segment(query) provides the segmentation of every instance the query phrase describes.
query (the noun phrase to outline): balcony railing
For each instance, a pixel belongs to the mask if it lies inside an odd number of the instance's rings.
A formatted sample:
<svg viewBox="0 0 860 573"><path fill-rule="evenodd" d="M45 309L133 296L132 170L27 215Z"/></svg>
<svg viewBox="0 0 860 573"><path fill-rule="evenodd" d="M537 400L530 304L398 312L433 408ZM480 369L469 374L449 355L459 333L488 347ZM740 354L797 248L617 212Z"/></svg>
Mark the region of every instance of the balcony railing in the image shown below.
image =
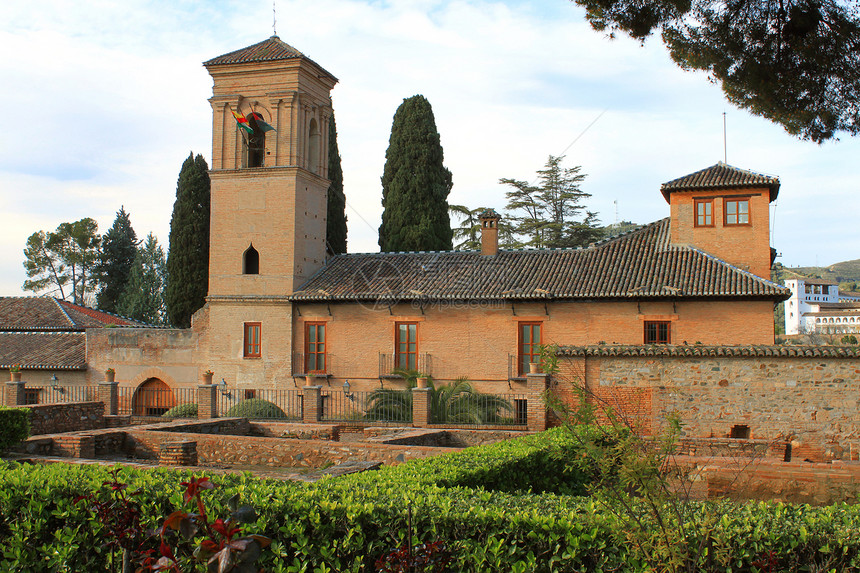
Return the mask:
<svg viewBox="0 0 860 573"><path fill-rule="evenodd" d="M295 376L312 373L323 374L331 374L333 371L333 367L337 360L336 356L326 352L325 359L325 369L319 369L317 364L306 365L307 358L305 354L301 352L294 352L292 355L292 375Z"/></svg>
<svg viewBox="0 0 860 573"><path fill-rule="evenodd" d="M423 374L432 375L432 359L430 353L419 353L415 358L416 361L415 368L410 368L405 364L399 364L394 354L383 353L379 353L379 378L396 377L395 371L402 371L415 370Z"/></svg>

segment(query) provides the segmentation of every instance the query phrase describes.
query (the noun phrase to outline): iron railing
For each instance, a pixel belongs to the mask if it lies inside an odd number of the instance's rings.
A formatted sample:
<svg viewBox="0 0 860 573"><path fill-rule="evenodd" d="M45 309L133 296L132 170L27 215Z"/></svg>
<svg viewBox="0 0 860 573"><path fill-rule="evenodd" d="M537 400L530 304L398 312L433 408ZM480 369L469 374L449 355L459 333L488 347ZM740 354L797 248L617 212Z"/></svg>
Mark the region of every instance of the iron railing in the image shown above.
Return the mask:
<svg viewBox="0 0 860 573"><path fill-rule="evenodd" d="M196 388L192 387L168 388L156 387L152 388L142 387L135 388L120 386L118 390L118 414L123 415L128 415L148 417L160 417L171 409L179 405L197 402Z"/></svg>
<svg viewBox="0 0 860 573"><path fill-rule="evenodd" d="M527 396L515 394L501 395L478 393L462 393L453 396L432 411L432 423L439 424L463 425L473 427L488 426L527 425Z"/></svg>
<svg viewBox="0 0 860 573"><path fill-rule="evenodd" d="M25 388L26 404L48 404L78 402L94 401L98 401L98 386L64 385L38 386L28 384Z"/></svg>
<svg viewBox="0 0 860 573"><path fill-rule="evenodd" d="M301 420L303 416L303 395L301 390L295 389L241 389L219 386L217 399L218 407L218 415L222 417L246 417L255 419L290 420Z"/></svg>
<svg viewBox="0 0 860 573"><path fill-rule="evenodd" d="M402 365L398 363L396 355L388 353L379 353L379 378L396 376L394 372L399 371L414 370L409 368L404 364ZM428 353L419 353L416 357L416 368L413 369L425 375L432 375L432 356Z"/></svg>
<svg viewBox="0 0 860 573"><path fill-rule="evenodd" d="M325 353L325 369L321 370L313 369L312 372L308 372L306 362L306 355L301 352L292 352L292 376L300 375L312 373L319 374L331 374L333 371L333 365L337 362L337 357L330 353ZM315 367L318 365L312 365Z"/></svg>

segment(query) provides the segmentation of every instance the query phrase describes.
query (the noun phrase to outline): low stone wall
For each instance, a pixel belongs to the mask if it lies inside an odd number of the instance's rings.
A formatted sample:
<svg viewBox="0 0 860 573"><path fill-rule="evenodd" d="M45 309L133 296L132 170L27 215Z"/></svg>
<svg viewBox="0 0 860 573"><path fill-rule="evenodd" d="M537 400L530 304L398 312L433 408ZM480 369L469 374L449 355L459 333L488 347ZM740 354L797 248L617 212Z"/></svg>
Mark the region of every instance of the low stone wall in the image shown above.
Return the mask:
<svg viewBox="0 0 860 573"><path fill-rule="evenodd" d="M100 402L72 402L71 403L41 404L15 407L26 407L30 409L31 435L51 434L87 430L105 427L104 416L104 404Z"/></svg>
<svg viewBox="0 0 860 573"><path fill-rule="evenodd" d="M198 461L202 465L293 467L317 468L329 464L338 464L349 461L377 461L386 464L395 464L411 459L430 457L455 450L448 448L417 446L404 447L379 444L350 444L320 440L286 440L282 438L196 434L181 434L174 432L131 428L126 429L128 445L133 447L135 457L146 459L157 459L163 442L185 440L196 441Z"/></svg>
<svg viewBox="0 0 860 573"><path fill-rule="evenodd" d="M523 431L474 430L442 429L427 428L423 429L369 427L364 429L365 438L372 441L401 445L419 445L463 448L491 444L524 436Z"/></svg>
<svg viewBox="0 0 860 573"><path fill-rule="evenodd" d="M319 425L296 423L271 423L273 422L261 423L251 422L249 434L253 436L308 440L315 440L338 441L341 434L341 428L336 425Z"/></svg>
<svg viewBox="0 0 860 573"><path fill-rule="evenodd" d="M649 433L658 431L669 414L678 413L682 421L684 436L692 438L720 438L739 437L791 445L791 459L826 460L857 460L860 455L860 351L852 347L757 347L653 346L647 347L599 346L562 348L556 391L567 401L574 402L573 386L584 387L591 401L602 407L609 407Z"/></svg>
<svg viewBox="0 0 860 573"><path fill-rule="evenodd" d="M251 426L249 420L245 418L219 418L199 421L189 420L179 420L166 424L160 424L150 425L150 427L159 428L160 431L171 432L203 434L242 435L248 434Z"/></svg>

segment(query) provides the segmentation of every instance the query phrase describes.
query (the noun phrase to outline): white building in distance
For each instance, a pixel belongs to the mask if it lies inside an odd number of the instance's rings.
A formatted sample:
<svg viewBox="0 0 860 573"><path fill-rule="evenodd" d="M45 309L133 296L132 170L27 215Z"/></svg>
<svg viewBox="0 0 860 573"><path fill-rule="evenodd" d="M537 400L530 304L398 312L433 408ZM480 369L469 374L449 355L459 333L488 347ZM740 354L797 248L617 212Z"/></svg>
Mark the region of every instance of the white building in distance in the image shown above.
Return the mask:
<svg viewBox="0 0 860 573"><path fill-rule="evenodd" d="M840 295L838 283L821 279L799 278L786 280L784 285L792 291L791 297L783 303L785 311L785 331L787 335L808 334L814 333L829 334L856 333L860 332L860 298L856 295Z"/></svg>

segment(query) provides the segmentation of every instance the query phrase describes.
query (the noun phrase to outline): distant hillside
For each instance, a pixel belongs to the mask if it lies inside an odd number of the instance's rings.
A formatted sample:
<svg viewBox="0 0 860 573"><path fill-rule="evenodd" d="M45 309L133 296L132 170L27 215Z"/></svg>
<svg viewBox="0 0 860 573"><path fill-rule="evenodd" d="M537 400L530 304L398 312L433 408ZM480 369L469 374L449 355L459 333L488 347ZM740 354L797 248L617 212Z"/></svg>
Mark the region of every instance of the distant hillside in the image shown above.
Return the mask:
<svg viewBox="0 0 860 573"><path fill-rule="evenodd" d="M804 278L819 278L836 282L840 284L840 290L858 290L858 283L860 283L860 259L840 262L824 267L783 267L778 264L776 265L782 273L774 273L779 279Z"/></svg>

